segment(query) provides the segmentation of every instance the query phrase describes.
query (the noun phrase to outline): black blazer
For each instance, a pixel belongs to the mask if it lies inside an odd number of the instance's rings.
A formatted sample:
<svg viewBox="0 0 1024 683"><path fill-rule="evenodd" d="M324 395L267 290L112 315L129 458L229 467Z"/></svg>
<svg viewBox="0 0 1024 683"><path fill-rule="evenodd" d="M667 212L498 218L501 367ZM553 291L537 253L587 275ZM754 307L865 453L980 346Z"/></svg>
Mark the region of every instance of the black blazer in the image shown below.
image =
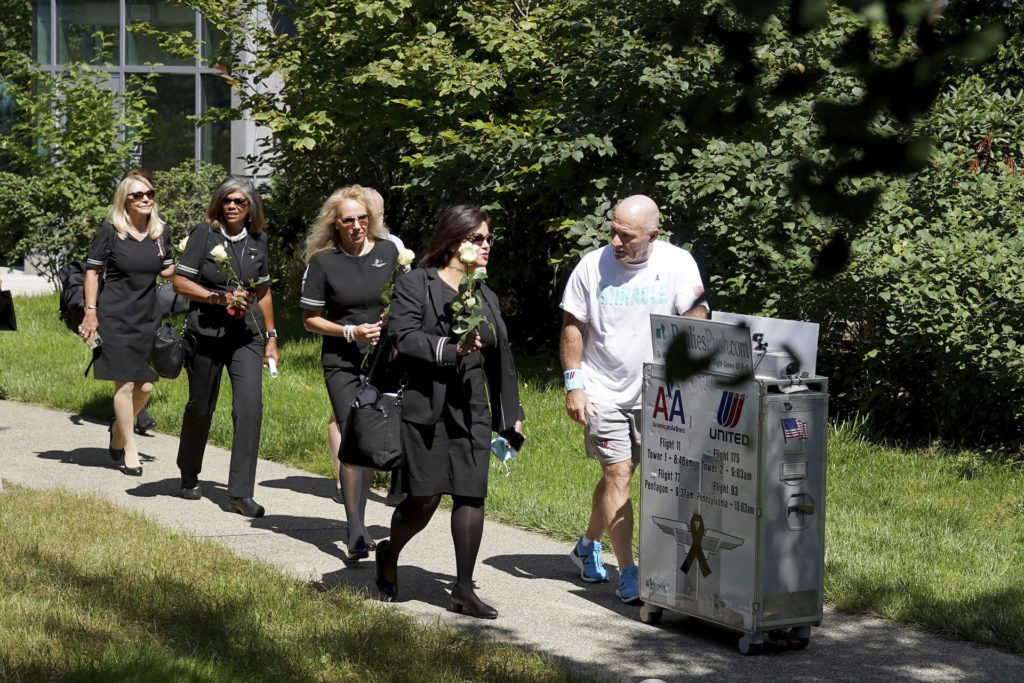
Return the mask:
<svg viewBox="0 0 1024 683"><path fill-rule="evenodd" d="M455 371L457 338L452 334L450 322L445 314L444 304L450 297L450 292L440 278L435 267L413 270L398 279L391 304L388 333L399 353L398 361L407 381L403 403L403 420L428 425L438 422L446 397L446 382ZM484 373L487 380L491 405L492 430L500 433L513 428L516 421L525 419L518 392L517 374L496 294L484 284L480 284L479 290L495 317L495 332L497 340L497 353L484 354Z"/></svg>

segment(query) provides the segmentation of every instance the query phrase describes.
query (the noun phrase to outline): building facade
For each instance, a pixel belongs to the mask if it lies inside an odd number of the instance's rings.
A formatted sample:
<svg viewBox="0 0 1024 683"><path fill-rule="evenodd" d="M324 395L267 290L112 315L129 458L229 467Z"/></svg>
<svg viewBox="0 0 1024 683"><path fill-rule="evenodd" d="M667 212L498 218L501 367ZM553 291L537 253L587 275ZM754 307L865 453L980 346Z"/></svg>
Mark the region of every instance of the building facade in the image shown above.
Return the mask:
<svg viewBox="0 0 1024 683"><path fill-rule="evenodd" d="M232 105L233 94L221 71L209 62L224 36L193 9L159 0L33 0L33 32L32 57L42 70L59 71L67 62L86 61L101 65L111 76L109 87L121 90L132 74L156 73L155 92L148 100L157 113L152 118L152 136L142 144L140 164L151 171L167 169L191 158L220 164L234 174L252 175L245 159L256 151L257 131L250 121L197 125L189 117L203 114L212 108ZM202 53L185 60L173 56L160 48L155 38L131 32L128 27L143 21L163 31L186 32L202 41Z"/></svg>

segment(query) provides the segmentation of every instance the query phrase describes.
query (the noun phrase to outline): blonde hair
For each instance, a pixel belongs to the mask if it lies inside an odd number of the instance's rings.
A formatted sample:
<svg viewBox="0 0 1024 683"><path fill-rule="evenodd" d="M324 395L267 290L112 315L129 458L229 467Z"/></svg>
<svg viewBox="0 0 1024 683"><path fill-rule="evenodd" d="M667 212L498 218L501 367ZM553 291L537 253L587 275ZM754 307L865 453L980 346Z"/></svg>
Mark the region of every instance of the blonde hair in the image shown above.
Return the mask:
<svg viewBox="0 0 1024 683"><path fill-rule="evenodd" d="M122 179L116 188L112 207L106 218L114 227L120 239L125 239L129 229L133 228L127 209L129 189L134 182L141 182L150 190L154 190L153 185L144 174L136 172L129 172ZM158 239L163 232L166 223L160 218L157 208L156 197L153 201L153 208L148 218L148 225L147 234L152 239Z"/></svg>
<svg viewBox="0 0 1024 683"><path fill-rule="evenodd" d="M331 194L321 207L317 220L307 236L305 255L305 260L308 264L316 254L328 250L340 248L340 238L337 228L337 208L343 200L352 200L361 203L369 216L368 233L376 239L386 239L388 234L383 222L382 216L375 206L365 188L356 184L340 188Z"/></svg>

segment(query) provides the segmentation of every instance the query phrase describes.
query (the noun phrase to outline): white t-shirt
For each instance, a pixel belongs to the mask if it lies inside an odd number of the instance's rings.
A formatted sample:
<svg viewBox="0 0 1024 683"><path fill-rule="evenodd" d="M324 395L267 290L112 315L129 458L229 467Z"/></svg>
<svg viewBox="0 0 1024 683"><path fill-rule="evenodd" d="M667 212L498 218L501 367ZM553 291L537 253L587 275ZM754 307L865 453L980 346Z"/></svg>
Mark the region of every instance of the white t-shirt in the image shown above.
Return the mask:
<svg viewBox="0 0 1024 683"><path fill-rule="evenodd" d="M610 245L586 254L571 274L560 307L584 324L584 345L581 366L588 398L592 401L611 404L624 409L637 409L641 405L642 364L653 359L649 315L654 314L682 314L694 306L704 289L697 264L689 252L662 240L654 241L649 259L640 265L617 262Z"/></svg>

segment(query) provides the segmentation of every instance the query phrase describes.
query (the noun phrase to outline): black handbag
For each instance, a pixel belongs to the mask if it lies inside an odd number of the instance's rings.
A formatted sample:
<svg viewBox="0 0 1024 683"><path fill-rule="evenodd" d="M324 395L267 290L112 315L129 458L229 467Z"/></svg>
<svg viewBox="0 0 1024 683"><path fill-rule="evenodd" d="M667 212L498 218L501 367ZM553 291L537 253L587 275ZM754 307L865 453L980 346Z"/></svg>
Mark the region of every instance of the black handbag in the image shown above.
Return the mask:
<svg viewBox="0 0 1024 683"><path fill-rule="evenodd" d="M171 322L165 322L155 331L149 361L150 367L161 377L167 379L174 379L178 377L182 369L184 358L183 338Z"/></svg>
<svg viewBox="0 0 1024 683"><path fill-rule="evenodd" d="M401 438L401 423L402 387L395 393L382 393L364 378L350 407L339 454L340 462L350 466L385 471L392 470L402 465L404 454Z"/></svg>

